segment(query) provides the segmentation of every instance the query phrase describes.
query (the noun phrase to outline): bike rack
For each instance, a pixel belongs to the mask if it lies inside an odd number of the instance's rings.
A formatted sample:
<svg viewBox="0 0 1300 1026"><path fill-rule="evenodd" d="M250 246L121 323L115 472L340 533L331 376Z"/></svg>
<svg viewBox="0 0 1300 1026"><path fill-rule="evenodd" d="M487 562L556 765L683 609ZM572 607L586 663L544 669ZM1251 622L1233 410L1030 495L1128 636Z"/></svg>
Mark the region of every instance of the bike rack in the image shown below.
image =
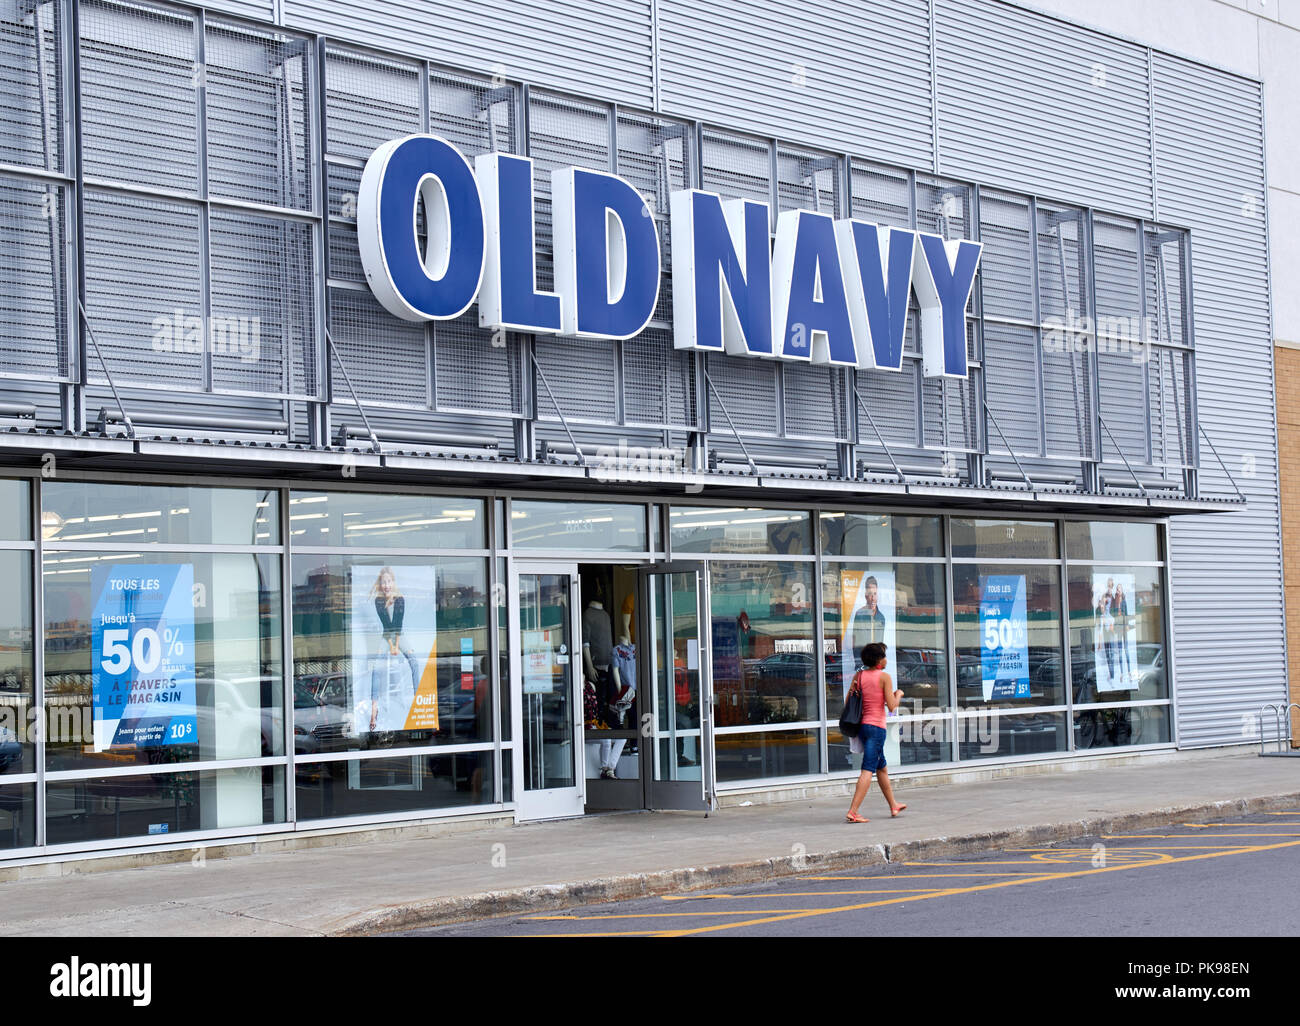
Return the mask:
<svg viewBox="0 0 1300 1026"><path fill-rule="evenodd" d="M1292 748L1291 713L1292 708L1300 712L1300 703L1268 704L1261 707L1259 717L1261 756L1286 757L1300 756L1300 749ZM1277 748L1272 751L1266 750L1266 743L1264 735L1264 715L1268 710L1272 710L1275 724L1275 739L1273 743Z"/></svg>

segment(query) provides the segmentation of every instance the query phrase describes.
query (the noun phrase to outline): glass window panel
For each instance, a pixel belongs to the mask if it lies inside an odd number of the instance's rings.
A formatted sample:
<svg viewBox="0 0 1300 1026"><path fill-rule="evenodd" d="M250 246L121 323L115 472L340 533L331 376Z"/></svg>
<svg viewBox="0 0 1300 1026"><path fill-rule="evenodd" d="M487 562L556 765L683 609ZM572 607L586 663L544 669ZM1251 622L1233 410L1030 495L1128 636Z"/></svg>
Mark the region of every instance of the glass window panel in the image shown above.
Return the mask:
<svg viewBox="0 0 1300 1026"><path fill-rule="evenodd" d="M818 732L814 730L792 730L718 735L715 739L715 760L717 780L721 783L807 775L818 773Z"/></svg>
<svg viewBox="0 0 1300 1026"><path fill-rule="evenodd" d="M46 784L47 842L52 845L91 842L118 838L171 835L190 831L243 828L285 822L284 767L236 767L204 772L185 771L53 781ZM167 763L166 747L149 750L161 754L155 761L160 765Z"/></svg>
<svg viewBox="0 0 1300 1026"><path fill-rule="evenodd" d="M162 485L123 485L94 482L49 481L42 488L42 532L47 544L76 543L275 545L279 540L278 492L270 489L211 488Z"/></svg>
<svg viewBox="0 0 1300 1026"><path fill-rule="evenodd" d="M1128 708L1094 709L1074 713L1075 750L1084 751L1140 745L1170 743L1170 707L1165 705Z"/></svg>
<svg viewBox="0 0 1300 1026"><path fill-rule="evenodd" d="M1103 560L1119 562L1150 562L1163 560L1158 525L1151 523L1141 523L1066 521L1066 555L1072 560Z"/></svg>
<svg viewBox="0 0 1300 1026"><path fill-rule="evenodd" d="M486 559L355 556L313 556L298 554L293 561L295 719L295 750L299 757L321 753L488 741L492 739L487 607Z"/></svg>
<svg viewBox="0 0 1300 1026"><path fill-rule="evenodd" d="M27 480L7 479L0 481L0 540L28 541L32 539L30 508L30 484Z"/></svg>
<svg viewBox="0 0 1300 1026"><path fill-rule="evenodd" d="M0 773L34 772L35 701L33 649L32 556L30 552L0 551L0 579L7 583L0 596ZM5 807L0 793L0 812Z"/></svg>
<svg viewBox="0 0 1300 1026"><path fill-rule="evenodd" d="M963 708L1013 708L1031 705L1056 705L1065 703L1061 658L1060 574L1058 567L997 564L957 564L953 566L957 686L958 705ZM1023 634L1015 610L1021 600L1024 604ZM1012 697L1016 691L1026 687L1026 697Z"/></svg>
<svg viewBox="0 0 1300 1026"><path fill-rule="evenodd" d="M493 752L487 751L437 755L415 755L395 758L296 764L296 805L298 820L308 820L440 809L487 804L493 802Z"/></svg>
<svg viewBox="0 0 1300 1026"><path fill-rule="evenodd" d="M827 512L819 515L823 555L829 556L870 556L887 558L894 557L939 557L943 555L941 520L937 517Z"/></svg>
<svg viewBox="0 0 1300 1026"><path fill-rule="evenodd" d="M753 508L674 507L670 513L672 549L674 553L718 552L791 555L812 554L810 514L797 510L768 510Z"/></svg>
<svg viewBox="0 0 1300 1026"><path fill-rule="evenodd" d="M1056 523L1048 521L976 519L953 518L951 522L952 542L952 554L954 558L1010 559L1049 559L1058 557Z"/></svg>
<svg viewBox="0 0 1300 1026"><path fill-rule="evenodd" d="M1090 565L1071 567L1069 575L1071 674L1076 703L1161 699L1169 698L1164 625L1163 574L1160 567Z"/></svg>
<svg viewBox="0 0 1300 1026"><path fill-rule="evenodd" d="M1035 713L1009 715L995 710L983 715L959 720L959 758L964 761L1061 752L1067 751L1065 712Z"/></svg>
<svg viewBox="0 0 1300 1026"><path fill-rule="evenodd" d="M45 695L52 723L45 753L47 769L60 770L275 756L284 752L280 617L280 557L250 553L185 553L144 551L103 554L47 550L44 556ZM111 738L96 734L95 695L110 715L99 720L109 724L116 718L112 697L125 696L124 709L156 692L177 697L163 721L162 737L121 741L135 716L125 715ZM162 588L152 600L146 591L150 581L162 581ZM123 672L114 675L109 667L126 664ZM124 587L130 581L142 582L143 588Z"/></svg>
<svg viewBox="0 0 1300 1026"><path fill-rule="evenodd" d="M9 849L28 847L35 844L35 807L36 789L34 784L0 787L0 848Z"/></svg>
<svg viewBox="0 0 1300 1026"><path fill-rule="evenodd" d="M507 589L508 573L506 560L502 558L496 561L497 586L493 589L491 595L498 635L499 664L497 677L500 713L499 717L502 741L510 742L512 721L510 703L511 693L510 672L509 611L507 599ZM507 773L505 779L511 779Z"/></svg>
<svg viewBox="0 0 1300 1026"><path fill-rule="evenodd" d="M885 563L845 565L828 564L824 567L822 580L824 636L828 719L837 719L854 674L861 666L861 647L875 640L887 644L888 671L905 695L899 711L902 715L948 706L945 581L944 566L934 564L916 565Z"/></svg>
<svg viewBox="0 0 1300 1026"><path fill-rule="evenodd" d="M515 500L511 505L512 546L518 548L556 550L609 551L648 551L648 542L645 506L638 504L569 503Z"/></svg>
<svg viewBox="0 0 1300 1026"><path fill-rule="evenodd" d="M339 491L294 491L290 498L290 532L297 545L415 548L481 549L486 547L485 518L482 500L477 499L414 495L360 493Z"/></svg>
<svg viewBox="0 0 1300 1026"><path fill-rule="evenodd" d="M815 653L812 617L813 565L805 563L767 562L711 564L711 609L716 722L719 727L820 720L818 704L818 660Z"/></svg>
<svg viewBox="0 0 1300 1026"><path fill-rule="evenodd" d="M889 724L885 749L888 766L924 766L951 761L951 746L953 726L951 713L925 715L919 719ZM850 772L857 773L861 770L862 755L851 753L848 740L841 735L836 724L828 726L828 743L829 767L831 773Z"/></svg>

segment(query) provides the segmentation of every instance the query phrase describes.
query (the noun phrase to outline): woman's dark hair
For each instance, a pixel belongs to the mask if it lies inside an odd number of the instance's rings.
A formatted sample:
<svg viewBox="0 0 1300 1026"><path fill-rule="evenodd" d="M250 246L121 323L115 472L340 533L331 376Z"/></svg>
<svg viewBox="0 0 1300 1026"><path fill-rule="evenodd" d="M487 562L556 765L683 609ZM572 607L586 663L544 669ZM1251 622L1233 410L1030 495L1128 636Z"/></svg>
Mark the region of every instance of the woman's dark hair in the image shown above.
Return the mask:
<svg viewBox="0 0 1300 1026"><path fill-rule="evenodd" d="M886 655L887 647L884 643L877 642L865 645L861 651L861 657L863 665L868 669L874 669Z"/></svg>

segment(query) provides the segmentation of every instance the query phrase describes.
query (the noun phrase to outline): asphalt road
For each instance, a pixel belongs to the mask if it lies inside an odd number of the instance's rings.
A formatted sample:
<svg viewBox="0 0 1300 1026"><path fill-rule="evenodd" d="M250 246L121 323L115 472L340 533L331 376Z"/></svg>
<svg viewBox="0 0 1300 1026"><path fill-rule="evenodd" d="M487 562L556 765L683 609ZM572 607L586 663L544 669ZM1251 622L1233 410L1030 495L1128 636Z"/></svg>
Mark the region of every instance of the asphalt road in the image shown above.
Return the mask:
<svg viewBox="0 0 1300 1026"><path fill-rule="evenodd" d="M831 875L812 873L723 892L693 892L573 909L566 912L501 918L418 931L407 936L613 937L618 936L915 937L1118 936L1294 936L1300 933L1300 889L1294 885L1300 865L1300 809L1203 824L1173 822L1157 830L986 852L972 857L905 863Z"/></svg>

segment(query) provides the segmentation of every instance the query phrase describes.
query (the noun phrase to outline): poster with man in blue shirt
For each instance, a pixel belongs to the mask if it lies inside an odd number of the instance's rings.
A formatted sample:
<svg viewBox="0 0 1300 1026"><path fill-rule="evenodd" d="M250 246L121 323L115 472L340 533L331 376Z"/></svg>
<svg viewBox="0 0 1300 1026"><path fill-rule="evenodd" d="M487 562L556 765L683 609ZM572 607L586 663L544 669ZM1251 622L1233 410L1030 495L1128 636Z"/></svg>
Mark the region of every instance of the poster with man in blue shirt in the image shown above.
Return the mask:
<svg viewBox="0 0 1300 1026"><path fill-rule="evenodd" d="M91 592L97 597L92 616L92 696L95 752L123 746L147 747L197 743L194 639L193 564L123 564L94 567Z"/></svg>
<svg viewBox="0 0 1300 1026"><path fill-rule="evenodd" d="M980 615L983 700L1026 698L1030 697L1030 682L1028 661L1026 602L1026 577L1022 575L981 575Z"/></svg>

